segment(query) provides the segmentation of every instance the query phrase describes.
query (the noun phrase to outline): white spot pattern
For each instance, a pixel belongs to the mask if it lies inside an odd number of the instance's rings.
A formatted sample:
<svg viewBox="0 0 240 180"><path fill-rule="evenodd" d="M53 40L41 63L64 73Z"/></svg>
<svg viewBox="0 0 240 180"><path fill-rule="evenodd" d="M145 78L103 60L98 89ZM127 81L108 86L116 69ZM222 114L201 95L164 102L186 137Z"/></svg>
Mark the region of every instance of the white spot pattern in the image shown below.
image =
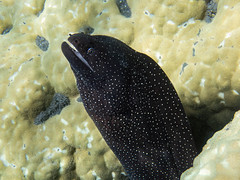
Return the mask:
<svg viewBox="0 0 240 180"><path fill-rule="evenodd" d="M179 98L169 79L160 67L151 58L132 49L120 41L110 37L104 36L92 36L81 34L71 35L69 40L93 69L92 71L79 59L72 54L68 54L69 51L68 46L62 45L63 52L69 61L75 75L77 82L79 91L86 109L109 146L116 155L124 167L130 179L179 179L182 172L192 166L193 159L196 155L196 151L189 123ZM91 54L86 53L89 48L92 48Z"/></svg>

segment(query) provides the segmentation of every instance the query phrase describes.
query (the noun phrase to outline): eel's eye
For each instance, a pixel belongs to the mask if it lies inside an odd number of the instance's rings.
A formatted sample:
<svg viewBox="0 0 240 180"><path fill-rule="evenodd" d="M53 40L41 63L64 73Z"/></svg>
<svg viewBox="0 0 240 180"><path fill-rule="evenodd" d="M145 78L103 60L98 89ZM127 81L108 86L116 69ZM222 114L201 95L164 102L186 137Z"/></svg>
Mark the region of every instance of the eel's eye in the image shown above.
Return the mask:
<svg viewBox="0 0 240 180"><path fill-rule="evenodd" d="M94 49L93 48L89 48L87 51L87 54L91 55L94 51Z"/></svg>

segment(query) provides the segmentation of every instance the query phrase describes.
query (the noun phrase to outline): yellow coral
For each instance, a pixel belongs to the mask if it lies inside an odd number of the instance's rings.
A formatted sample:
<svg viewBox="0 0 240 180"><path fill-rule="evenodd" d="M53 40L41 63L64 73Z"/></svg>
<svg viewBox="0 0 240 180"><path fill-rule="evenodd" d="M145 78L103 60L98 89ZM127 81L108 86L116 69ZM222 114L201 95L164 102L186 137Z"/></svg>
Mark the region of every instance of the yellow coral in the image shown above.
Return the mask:
<svg viewBox="0 0 240 180"><path fill-rule="evenodd" d="M240 167L240 133L239 129L240 125L240 110L235 115L234 119L220 131L214 134L214 135L208 142L204 147L200 155L196 158L195 158L193 167L186 171L182 174L181 179L186 180L193 180L197 179L208 180L221 180L228 179L235 180L240 179L240 175L239 171Z"/></svg>
<svg viewBox="0 0 240 180"><path fill-rule="evenodd" d="M183 0L179 1L167 0L140 1L128 0L132 13L132 18L126 18L120 14L114 0L76 0L72 1L66 0L57 1L51 0L2 0L0 4L0 33L4 32L0 40L1 57L0 72L0 114L1 118L0 129L0 178L4 180L21 178L34 179L73 179L77 177L84 179L93 179L97 178L108 179L120 179L123 170L119 162L109 149L85 111L82 104L76 101L77 93L74 77L70 68L60 49L61 42L66 39L69 33L78 31L85 26L90 26L94 28L94 34L104 34L113 36L122 40L136 49L149 55L159 63L173 82L181 98L189 116L193 117L195 126L201 131L206 125L213 129L219 129L231 116L236 108L240 107L239 52L240 28L239 20L240 4L237 0L218 1L218 11L212 23L208 24L202 21L205 11L205 2L201 0ZM55 92L63 93L70 98L71 104L63 109L62 113L49 119L45 124L38 126L32 124L38 113L46 108ZM35 40L38 35L44 37L49 43L48 51L43 51L37 47ZM236 166L230 153L223 164L216 167L223 171L227 162L231 166ZM211 174L212 178L223 174ZM233 174L238 175L238 171L234 171ZM211 166L211 162L204 167ZM201 172L206 172L203 168ZM224 177L229 174L225 173Z"/></svg>

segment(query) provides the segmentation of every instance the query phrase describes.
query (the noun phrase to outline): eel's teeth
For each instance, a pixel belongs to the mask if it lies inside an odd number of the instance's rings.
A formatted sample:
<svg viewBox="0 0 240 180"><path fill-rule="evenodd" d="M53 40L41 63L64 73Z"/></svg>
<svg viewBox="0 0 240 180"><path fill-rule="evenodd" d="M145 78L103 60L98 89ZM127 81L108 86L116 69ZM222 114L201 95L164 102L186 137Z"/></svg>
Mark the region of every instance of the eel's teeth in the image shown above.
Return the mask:
<svg viewBox="0 0 240 180"><path fill-rule="evenodd" d="M78 51L75 47L74 45L69 42L67 42L69 46L70 46L72 51L78 52Z"/></svg>
<svg viewBox="0 0 240 180"><path fill-rule="evenodd" d="M73 53L87 66L90 70L94 72L94 71L87 61L75 47L73 44L72 45L70 41L69 43L68 43Z"/></svg>

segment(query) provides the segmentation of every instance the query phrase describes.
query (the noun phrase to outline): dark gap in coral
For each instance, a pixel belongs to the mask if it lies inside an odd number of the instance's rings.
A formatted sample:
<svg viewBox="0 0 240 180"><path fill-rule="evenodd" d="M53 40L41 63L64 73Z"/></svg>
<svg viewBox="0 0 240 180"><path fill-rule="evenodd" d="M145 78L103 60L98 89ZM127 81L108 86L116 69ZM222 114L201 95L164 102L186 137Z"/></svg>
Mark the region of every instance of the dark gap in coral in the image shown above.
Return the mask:
<svg viewBox="0 0 240 180"><path fill-rule="evenodd" d="M83 102L81 97L78 97L77 100L77 102L82 103Z"/></svg>
<svg viewBox="0 0 240 180"><path fill-rule="evenodd" d="M205 0L206 4L207 4L212 0Z"/></svg>
<svg viewBox="0 0 240 180"><path fill-rule="evenodd" d="M194 52L192 52L192 56L195 56L195 49L194 47L192 51Z"/></svg>
<svg viewBox="0 0 240 180"><path fill-rule="evenodd" d="M214 134L214 130L208 126L206 125L202 126L201 124L199 127L200 128L192 128L192 131L195 142L196 147L199 154L201 152L204 145L206 145L208 139L210 139ZM191 126L193 127L195 125Z"/></svg>
<svg viewBox="0 0 240 180"><path fill-rule="evenodd" d="M70 104L70 101L68 97L64 95L59 93L55 93L52 100L51 104L49 106L45 111L40 112L40 113L34 120L34 124L37 125L41 124L48 120L51 117L61 113L62 109Z"/></svg>
<svg viewBox="0 0 240 180"><path fill-rule="evenodd" d="M10 32L13 27L14 26L10 25L8 26L3 30L1 34L4 35Z"/></svg>
<svg viewBox="0 0 240 180"><path fill-rule="evenodd" d="M197 34L197 36L199 36L201 32L201 30L200 28Z"/></svg>
<svg viewBox="0 0 240 180"><path fill-rule="evenodd" d="M47 50L49 46L49 42L43 37L38 35L38 37L37 35L35 42L36 40L36 45L43 51L47 51Z"/></svg>
<svg viewBox="0 0 240 180"><path fill-rule="evenodd" d="M94 32L94 28L90 27L92 26L85 25L87 26L84 26L79 29L79 33L83 32L84 34L88 34L89 35L93 33Z"/></svg>
<svg viewBox="0 0 240 180"><path fill-rule="evenodd" d="M185 67L188 65L185 61L182 65L182 68L180 74L181 76L183 74Z"/></svg>
<svg viewBox="0 0 240 180"><path fill-rule="evenodd" d="M42 5L41 10L36 13L37 17L41 16L40 15L43 11L45 7L46 0L45 0L43 4Z"/></svg>
<svg viewBox="0 0 240 180"><path fill-rule="evenodd" d="M116 0L116 4L118 8L120 13L121 13L121 15L125 16L127 18L131 17L131 10L129 6L128 5L127 0Z"/></svg>
<svg viewBox="0 0 240 180"><path fill-rule="evenodd" d="M207 6L204 19L207 23L211 23L215 16L216 16L217 12L217 2L214 0L205 0L207 4Z"/></svg>

